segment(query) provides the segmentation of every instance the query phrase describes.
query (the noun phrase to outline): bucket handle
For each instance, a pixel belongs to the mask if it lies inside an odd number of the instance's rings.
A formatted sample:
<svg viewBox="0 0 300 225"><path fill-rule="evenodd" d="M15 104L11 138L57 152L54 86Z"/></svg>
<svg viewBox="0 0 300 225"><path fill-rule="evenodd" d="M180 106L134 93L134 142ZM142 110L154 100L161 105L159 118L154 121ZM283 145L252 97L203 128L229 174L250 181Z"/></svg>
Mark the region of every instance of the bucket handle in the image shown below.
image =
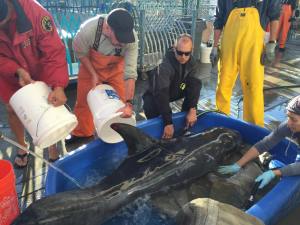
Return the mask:
<svg viewBox="0 0 300 225"><path fill-rule="evenodd" d="M64 105L68 110L69 112L73 113L72 109L71 108L68 104L64 104Z"/></svg>
<svg viewBox="0 0 300 225"><path fill-rule="evenodd" d="M48 106L43 112L38 120L36 130L36 137L38 137L38 132L39 124L42 118L45 114L52 106ZM72 113L73 113L70 106L68 104L64 104L68 110L69 111Z"/></svg>
<svg viewBox="0 0 300 225"><path fill-rule="evenodd" d="M43 112L39 118L37 123L36 130L36 137L38 137L38 131L40 122L42 118L45 114L51 107L52 106L48 106Z"/></svg>

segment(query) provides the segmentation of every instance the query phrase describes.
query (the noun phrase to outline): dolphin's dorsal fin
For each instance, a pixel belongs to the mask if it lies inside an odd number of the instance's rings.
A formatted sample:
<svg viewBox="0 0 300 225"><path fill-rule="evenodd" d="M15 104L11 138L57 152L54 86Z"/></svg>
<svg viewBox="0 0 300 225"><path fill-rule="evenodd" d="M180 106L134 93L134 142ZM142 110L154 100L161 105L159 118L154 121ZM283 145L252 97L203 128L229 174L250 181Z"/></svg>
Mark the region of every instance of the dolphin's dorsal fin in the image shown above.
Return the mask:
<svg viewBox="0 0 300 225"><path fill-rule="evenodd" d="M142 152L147 149L151 147L159 142L159 140L153 138L143 132L138 128L131 125L120 123L115 123L111 125L112 129L113 129L121 135L127 145L128 149L128 154L129 156Z"/></svg>

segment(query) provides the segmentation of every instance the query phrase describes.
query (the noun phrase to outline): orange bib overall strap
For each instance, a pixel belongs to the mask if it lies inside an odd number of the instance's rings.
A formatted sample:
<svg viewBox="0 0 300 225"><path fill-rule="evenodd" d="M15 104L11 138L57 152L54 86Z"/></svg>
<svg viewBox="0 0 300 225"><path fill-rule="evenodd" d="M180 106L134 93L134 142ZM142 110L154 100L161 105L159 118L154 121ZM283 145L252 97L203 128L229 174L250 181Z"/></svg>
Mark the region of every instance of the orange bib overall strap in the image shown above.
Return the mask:
<svg viewBox="0 0 300 225"><path fill-rule="evenodd" d="M98 76L100 81L108 84L112 86L116 91L122 100L125 101L125 83L123 74L124 72L124 57L120 56L107 56L100 53L93 49L91 49L90 52L89 57L94 68ZM84 65L81 64L79 69L77 85L77 101L74 110L74 112L77 117L78 121L78 125L72 134L80 137L89 136L93 135L94 131L94 127L93 118L88 106L87 101L87 96L88 92L92 89L92 76L87 70Z"/></svg>

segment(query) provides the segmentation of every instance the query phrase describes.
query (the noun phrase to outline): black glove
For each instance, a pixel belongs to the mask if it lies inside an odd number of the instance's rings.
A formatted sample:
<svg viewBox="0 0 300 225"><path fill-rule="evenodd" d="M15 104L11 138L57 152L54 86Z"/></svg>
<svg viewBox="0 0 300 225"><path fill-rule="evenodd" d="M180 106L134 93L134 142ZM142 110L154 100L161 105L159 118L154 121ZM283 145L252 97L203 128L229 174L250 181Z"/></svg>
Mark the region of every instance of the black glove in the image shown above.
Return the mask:
<svg viewBox="0 0 300 225"><path fill-rule="evenodd" d="M210 55L210 60L213 68L214 67L217 65L219 58L219 54L218 47L213 47Z"/></svg>

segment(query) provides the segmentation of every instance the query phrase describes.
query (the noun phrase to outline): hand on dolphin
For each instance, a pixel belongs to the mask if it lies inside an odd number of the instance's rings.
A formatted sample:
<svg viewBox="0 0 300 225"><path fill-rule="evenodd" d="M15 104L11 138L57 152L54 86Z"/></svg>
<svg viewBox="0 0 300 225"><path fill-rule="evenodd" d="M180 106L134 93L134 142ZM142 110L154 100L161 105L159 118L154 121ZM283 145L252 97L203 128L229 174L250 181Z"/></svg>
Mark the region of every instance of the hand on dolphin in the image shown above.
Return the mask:
<svg viewBox="0 0 300 225"><path fill-rule="evenodd" d="M241 168L237 163L235 163L230 165L224 166L219 166L218 168L218 172L222 174L233 174L238 172Z"/></svg>
<svg viewBox="0 0 300 225"><path fill-rule="evenodd" d="M187 130L188 128L193 126L197 121L197 115L196 111L197 112L195 108L190 108L189 112L187 113L186 120L186 126Z"/></svg>
<svg viewBox="0 0 300 225"><path fill-rule="evenodd" d="M173 137L174 133L174 128L173 124L169 124L165 126L164 129L162 137L162 139L171 139Z"/></svg>
<svg viewBox="0 0 300 225"><path fill-rule="evenodd" d="M255 179L255 182L261 182L258 188L261 189L268 184L271 180L275 178L276 175L275 174L272 170L269 170L265 172L259 176Z"/></svg>

